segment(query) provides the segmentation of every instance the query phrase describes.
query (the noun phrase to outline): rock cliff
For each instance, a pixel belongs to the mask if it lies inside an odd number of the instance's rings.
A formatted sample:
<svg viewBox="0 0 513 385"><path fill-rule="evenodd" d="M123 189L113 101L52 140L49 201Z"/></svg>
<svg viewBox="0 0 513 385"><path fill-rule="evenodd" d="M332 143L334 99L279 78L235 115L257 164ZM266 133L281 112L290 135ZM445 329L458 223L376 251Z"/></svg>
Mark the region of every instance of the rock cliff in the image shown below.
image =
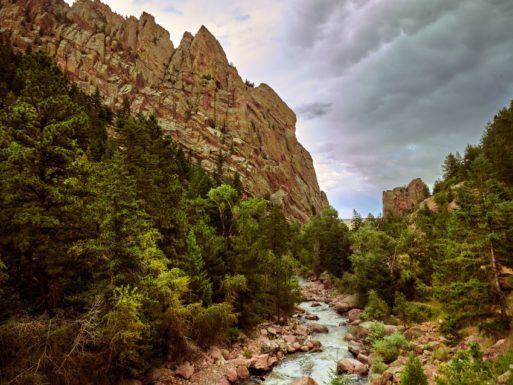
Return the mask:
<svg viewBox="0 0 513 385"><path fill-rule="evenodd" d="M383 217L389 217L400 216L406 211L412 209L414 205L423 201L429 196L429 192L428 188L420 178L416 178L410 182L407 186L397 187L392 190L384 191L383 194Z"/></svg>
<svg viewBox="0 0 513 385"><path fill-rule="evenodd" d="M221 45L204 26L194 36L187 31L176 49L167 31L156 23L153 16L143 13L140 18L120 16L98 0L78 0L70 7L62 0L0 0L0 36L18 49L42 49L55 58L58 65L85 91L91 93L98 89L107 105L114 109L120 106L124 98L128 98L133 113L155 114L166 132L184 147L208 169L214 170L218 162L222 161L225 177L240 173L246 195L268 197L282 204L288 217L303 221L328 205L326 195L319 189L311 156L295 138L296 115L267 84L254 87L243 82L235 67L229 63Z"/></svg>

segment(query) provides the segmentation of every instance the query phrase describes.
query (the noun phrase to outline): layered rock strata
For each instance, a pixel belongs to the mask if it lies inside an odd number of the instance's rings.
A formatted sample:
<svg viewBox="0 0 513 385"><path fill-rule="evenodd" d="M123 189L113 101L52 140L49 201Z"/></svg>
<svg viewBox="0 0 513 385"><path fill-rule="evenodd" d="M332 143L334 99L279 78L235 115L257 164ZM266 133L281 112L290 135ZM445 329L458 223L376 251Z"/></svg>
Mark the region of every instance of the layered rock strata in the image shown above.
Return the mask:
<svg viewBox="0 0 513 385"><path fill-rule="evenodd" d="M416 178L410 182L407 186L399 187L383 192L383 215L385 218L390 217L394 217L402 215L406 211L411 210L413 206L425 200L429 196L429 192L428 188L420 178Z"/></svg>
<svg viewBox="0 0 513 385"><path fill-rule="evenodd" d="M98 0L78 0L70 7L62 0L0 0L0 35L18 49L42 49L55 58L57 63L85 92L93 93L97 88L104 97L104 102L113 109L119 108L125 98L130 102L132 113L155 114L166 132L184 147L209 170L215 170L221 162L226 178L240 173L246 195L251 196L267 197L282 205L288 218L303 221L328 206L327 198L318 185L311 156L295 138L296 115L267 84L255 87L242 81L235 67L229 63L221 45L204 26L194 35L186 31L179 45L175 48L167 31L156 23L153 16L143 13L140 18L120 16Z"/></svg>

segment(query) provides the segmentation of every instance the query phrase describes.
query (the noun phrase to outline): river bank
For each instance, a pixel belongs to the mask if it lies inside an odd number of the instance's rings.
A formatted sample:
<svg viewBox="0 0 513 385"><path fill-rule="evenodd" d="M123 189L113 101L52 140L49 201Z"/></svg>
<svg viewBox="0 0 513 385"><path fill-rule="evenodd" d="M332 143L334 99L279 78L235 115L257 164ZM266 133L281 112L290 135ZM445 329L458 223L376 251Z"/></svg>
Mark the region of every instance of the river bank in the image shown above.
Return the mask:
<svg viewBox="0 0 513 385"><path fill-rule="evenodd" d="M157 385L220 385L260 383L265 378L265 384L286 385L303 376L310 375L318 379L321 385L337 368L337 360L350 359L349 343L342 338L347 334L346 325L348 320L346 315L348 311L358 306L358 297L340 294L325 281L312 279L301 281L301 291L304 301L297 306L292 317L279 323L266 322L259 325L251 335L246 336L241 342L226 347L211 347L208 351L198 352L198 356L175 368L169 365L153 370L142 383ZM355 384L367 383L361 375L367 373L369 367L365 362L355 370L360 375L355 375ZM122 385L140 385L132 380Z"/></svg>

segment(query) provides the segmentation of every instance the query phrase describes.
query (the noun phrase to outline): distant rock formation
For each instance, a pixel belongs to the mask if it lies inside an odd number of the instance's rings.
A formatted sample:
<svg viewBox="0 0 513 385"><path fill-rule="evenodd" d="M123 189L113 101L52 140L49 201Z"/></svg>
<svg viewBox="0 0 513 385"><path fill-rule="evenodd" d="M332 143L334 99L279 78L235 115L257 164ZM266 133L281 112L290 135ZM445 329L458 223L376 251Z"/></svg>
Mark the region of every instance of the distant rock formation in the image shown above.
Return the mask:
<svg viewBox="0 0 513 385"><path fill-rule="evenodd" d="M397 187L392 190L384 191L383 194L383 217L396 217L402 215L406 210L411 210L413 206L429 197L429 191L427 186L419 177L411 181L407 186Z"/></svg>
<svg viewBox="0 0 513 385"><path fill-rule="evenodd" d="M312 215L329 205L326 196L319 188L311 156L296 139L295 132L296 115L268 85L261 84L257 87L243 81L234 66L229 63L221 45L204 26L194 35L186 31L178 47L174 47L168 32L156 23L153 16L143 13L140 18L120 16L98 0L78 0L70 7L62 0L0 0L0 36L21 51L29 47L46 51L79 87L89 93L99 90L108 106L119 109L125 97L130 101L132 113L155 114L166 133L170 135L209 170L214 171L221 161L226 177L240 173L245 195L267 197L282 204L287 217L304 222Z"/></svg>

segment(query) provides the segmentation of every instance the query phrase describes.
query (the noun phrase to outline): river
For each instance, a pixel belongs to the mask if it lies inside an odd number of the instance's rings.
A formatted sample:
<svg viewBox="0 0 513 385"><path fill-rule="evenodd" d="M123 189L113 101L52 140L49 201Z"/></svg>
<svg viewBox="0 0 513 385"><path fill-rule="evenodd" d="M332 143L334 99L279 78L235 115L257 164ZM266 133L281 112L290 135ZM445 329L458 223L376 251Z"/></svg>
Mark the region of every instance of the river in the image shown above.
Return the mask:
<svg viewBox="0 0 513 385"><path fill-rule="evenodd" d="M328 326L329 333L322 333L312 334L310 338L318 340L322 343L322 352L296 353L288 356L284 359L268 374L261 379L257 378L252 379L252 384L273 385L288 385L295 380L304 376L309 376L315 380L318 385L328 385L336 369L337 361L343 358L349 357L353 357L347 348L347 343L343 338L347 331L346 326L340 326L341 323L347 321L346 317L340 315L326 304L322 303L319 307L311 307L312 302L303 302L298 305L306 311L319 317L317 321L302 320L305 324L314 323L320 324ZM367 377L357 376L351 376L350 381L351 385L360 385L367 384Z"/></svg>

